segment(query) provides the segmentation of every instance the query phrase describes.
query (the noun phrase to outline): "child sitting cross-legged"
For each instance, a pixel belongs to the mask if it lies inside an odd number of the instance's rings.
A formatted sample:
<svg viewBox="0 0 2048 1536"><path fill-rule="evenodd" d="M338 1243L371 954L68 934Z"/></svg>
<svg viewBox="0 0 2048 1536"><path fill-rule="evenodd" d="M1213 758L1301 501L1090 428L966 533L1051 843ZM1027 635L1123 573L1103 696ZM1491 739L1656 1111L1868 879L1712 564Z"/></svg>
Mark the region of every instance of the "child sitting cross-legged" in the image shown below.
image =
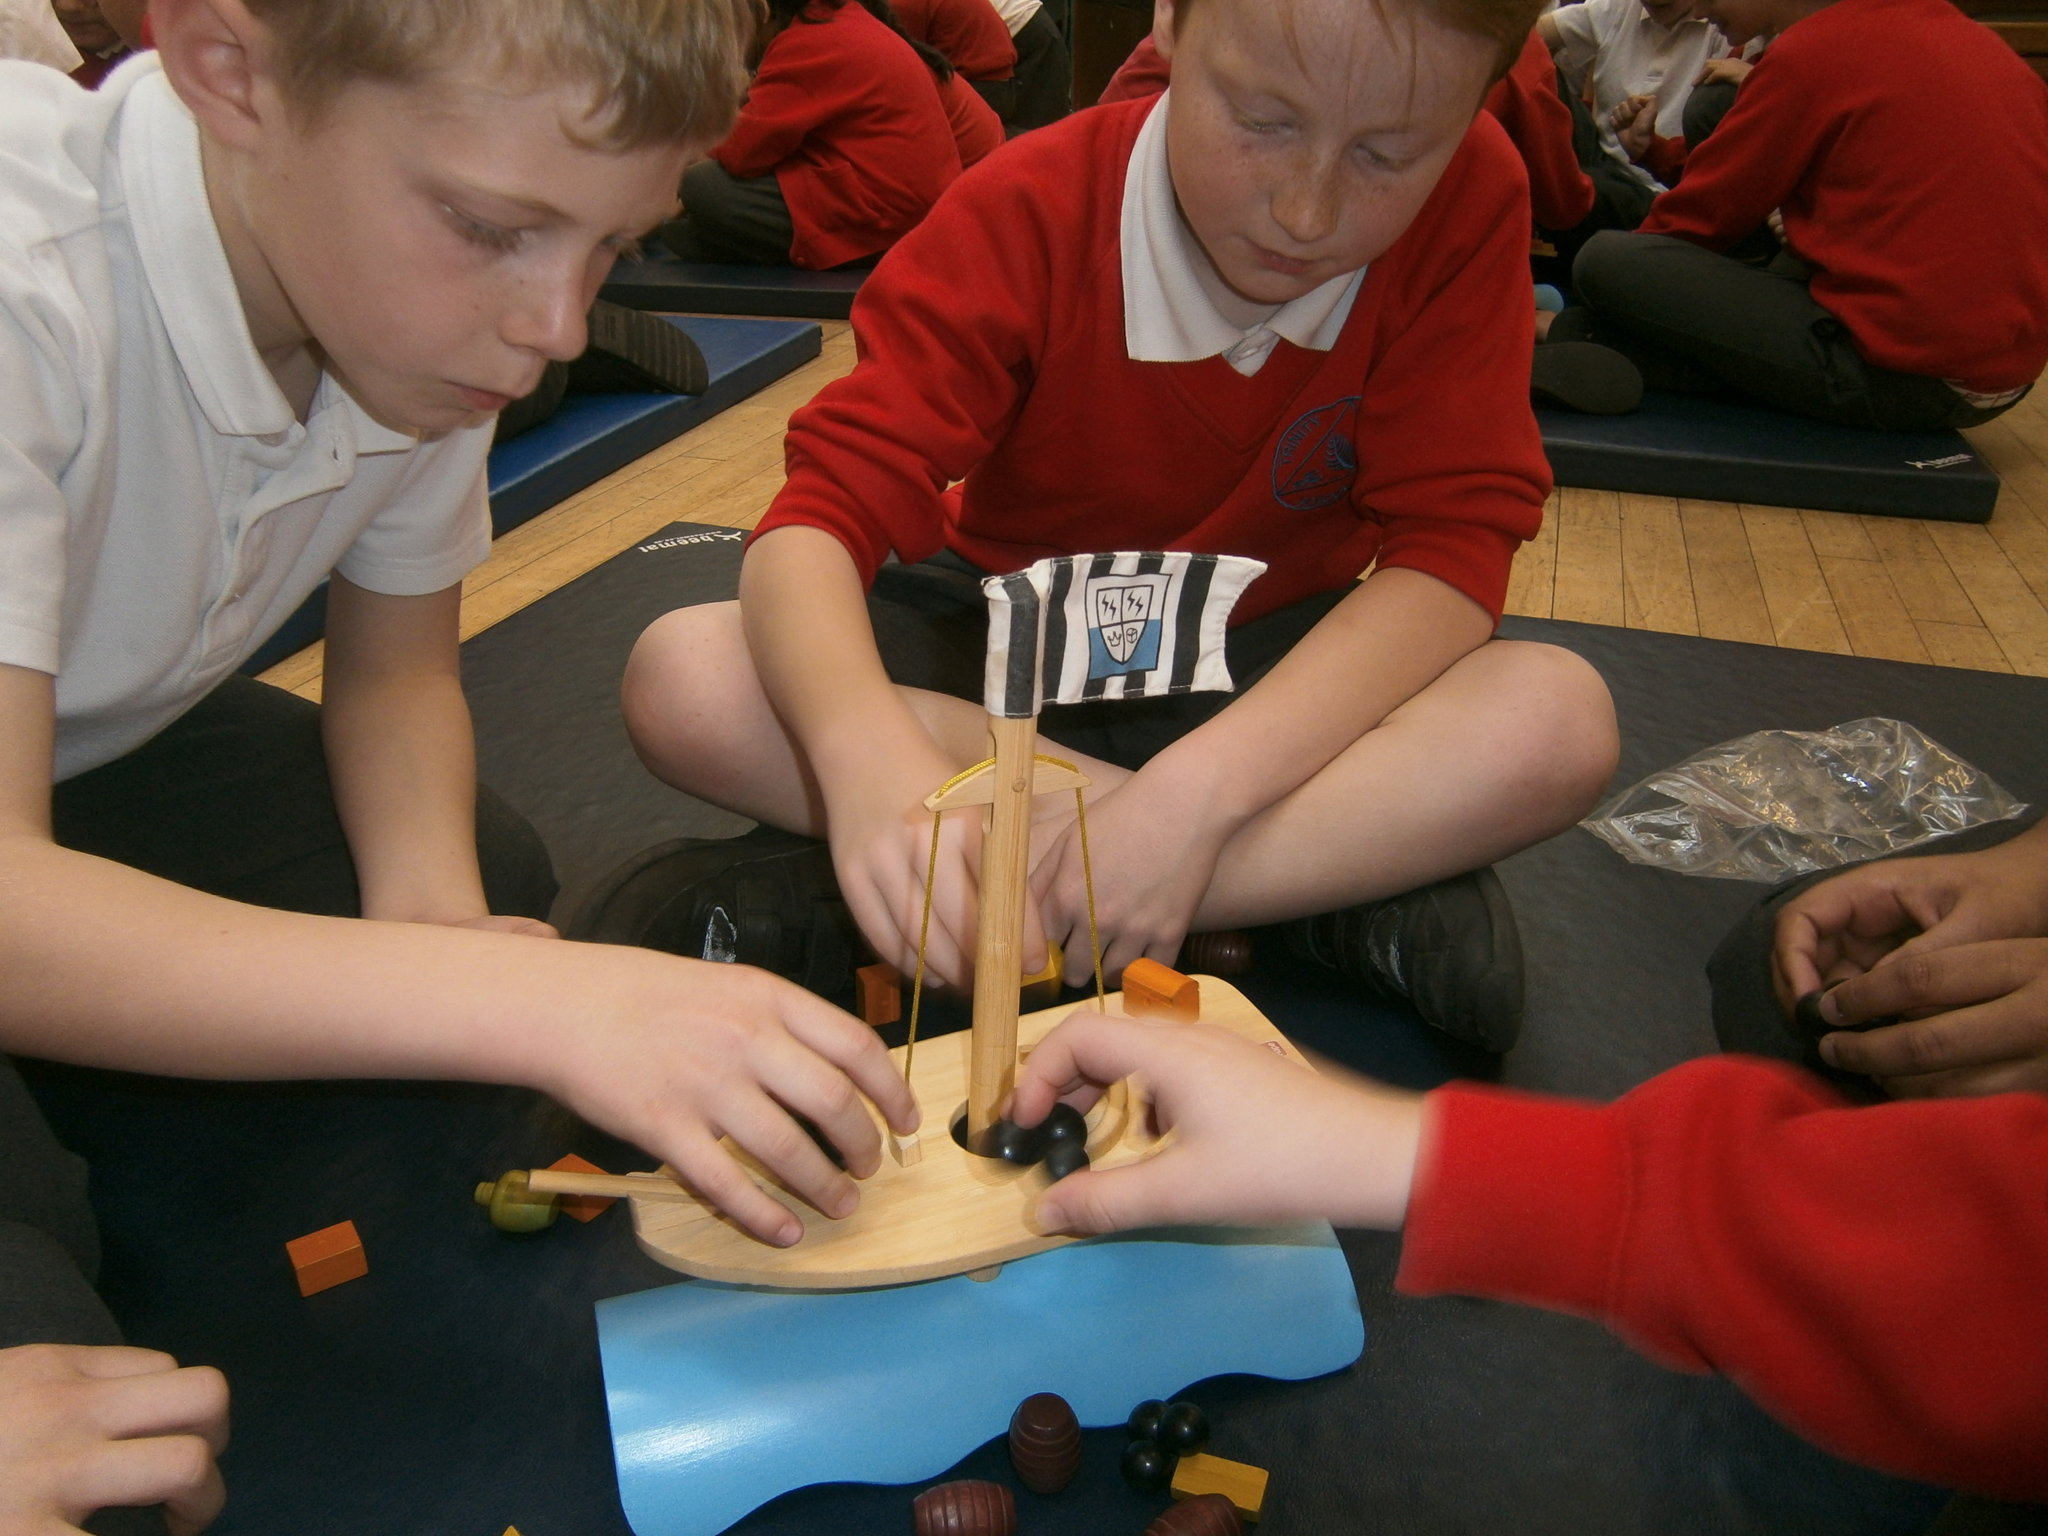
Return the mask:
<svg viewBox="0 0 2048 1536"><path fill-rule="evenodd" d="M827 269L872 260L918 223L966 163L977 161L1004 142L1000 120L936 49L905 36L887 0L765 0L765 19L755 42L757 65L740 117L730 134L681 180L682 215L660 231L663 242L683 259Z"/></svg>
<svg viewBox="0 0 2048 1536"><path fill-rule="evenodd" d="M751 931L801 951L840 897L875 953L909 972L921 929L930 791L987 754L980 688L987 619L978 577L1083 550L1175 549L1254 556L1270 567L1239 602L1229 650L1238 693L1047 708L1043 747L1088 774L1096 917L1111 974L1142 954L1171 962L1188 932L1290 922L1289 941L1469 1040L1504 1050L1519 1027L1521 970L1513 917L1489 863L1572 824L1609 777L1616 749L1611 703L1596 673L1569 652L1491 639L1515 549L1538 528L1549 477L1526 397L1530 346L1527 188L1513 149L1480 102L1521 50L1535 5L1519 0L1203 0L1159 5L1154 39L1174 70L1166 95L1089 111L1023 137L960 182L875 271L853 310L861 362L790 421L787 482L747 549L739 601L667 614L639 642L624 685L628 723L643 759L672 784L778 828L670 856L671 902L736 921L744 959ZM1069 981L1088 975L1090 916L1072 804L1046 797L1034 833L1026 958L1061 943ZM976 945L973 819L948 818L927 947L935 976L963 983ZM612 893L640 901L665 877L659 858L620 879Z"/></svg>

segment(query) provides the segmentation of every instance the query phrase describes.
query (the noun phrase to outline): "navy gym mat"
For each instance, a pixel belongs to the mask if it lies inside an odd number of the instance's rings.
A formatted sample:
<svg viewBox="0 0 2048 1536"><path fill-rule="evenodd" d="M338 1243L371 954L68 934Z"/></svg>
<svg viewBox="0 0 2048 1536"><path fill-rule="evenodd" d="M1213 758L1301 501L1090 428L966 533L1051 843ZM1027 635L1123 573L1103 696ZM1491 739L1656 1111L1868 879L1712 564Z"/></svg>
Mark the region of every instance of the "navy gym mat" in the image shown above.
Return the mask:
<svg viewBox="0 0 2048 1536"><path fill-rule="evenodd" d="M490 451L487 474L494 537L513 529L645 454L756 393L819 355L823 343L820 327L807 321L667 316L668 321L690 334L704 354L710 381L703 394L628 393L569 396L551 418ZM257 651L240 670L257 674L323 636L326 592L324 583Z"/></svg>
<svg viewBox="0 0 2048 1536"><path fill-rule="evenodd" d="M846 318L869 268L811 271L797 268L684 261L663 250L651 249L639 258L619 260L600 292L601 299L643 310L731 315Z"/></svg>
<svg viewBox="0 0 2048 1536"><path fill-rule="evenodd" d="M1990 467L1957 432L1889 433L1824 424L1740 403L1649 391L1637 412L1607 417L1540 408L1536 414L1554 477L1560 485L1734 502L1981 523L1991 518L2001 481Z"/></svg>
<svg viewBox="0 0 2048 1536"><path fill-rule="evenodd" d="M614 1486L591 1304L674 1278L637 1254L621 1212L524 1238L496 1234L469 1203L471 1182L575 1150L612 1170L649 1165L531 1093L415 1084L221 1085L44 1071L35 1086L60 1135L90 1156L107 1248L102 1288L135 1341L226 1368L235 1392L235 1439L225 1463L232 1499L213 1536L499 1536L626 1536ZM1662 1371L1589 1322L1500 1304L1394 1295L1397 1237L1344 1235L1368 1327L1369 1353L1356 1367L1305 1384L1222 1378L1192 1389L1214 1422L1216 1452L1272 1471L1266 1536L1334 1532L1439 1533L1899 1536L1925 1528L1943 1495L1839 1463L1775 1425L1729 1382ZM1497 1067L1265 943L1244 989L1305 1047L1414 1087L1491 1071L1519 1086L1605 1097L1712 1046L1702 962L1761 888L1634 867L1576 829L1504 863L1529 953L1529 1017L1521 1045ZM730 833L744 824L654 786L632 759L616 717L618 672L640 626L669 607L731 595L740 545L732 531L677 525L478 636L463 648L484 776L542 828L572 893L629 851L680 832ZM1878 712L1910 719L2032 803L2048 798L2048 682L1554 622L1510 619L1507 634L1562 644L1590 658L1615 690L1625 741L1617 782L1764 724L1807 728ZM1161 1506L1120 1486L1116 1431L1089 1431L1076 1484L1055 1498L1018 1495L1026 1536L1138 1532ZM741 1536L898 1536L914 1490L838 1483L786 1495L735 1526ZM282 1242L347 1216L364 1234L371 1274L310 1299L294 1292ZM949 1475L1012 1479L999 1440L971 1453Z"/></svg>

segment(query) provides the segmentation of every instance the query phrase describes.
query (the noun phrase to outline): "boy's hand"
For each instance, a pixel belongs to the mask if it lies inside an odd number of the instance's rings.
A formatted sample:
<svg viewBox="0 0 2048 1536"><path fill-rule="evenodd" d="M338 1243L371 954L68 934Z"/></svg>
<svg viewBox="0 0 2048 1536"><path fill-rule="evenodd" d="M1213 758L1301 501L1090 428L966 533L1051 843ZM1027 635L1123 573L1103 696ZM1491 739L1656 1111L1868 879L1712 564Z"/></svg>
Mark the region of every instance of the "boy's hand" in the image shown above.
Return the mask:
<svg viewBox="0 0 2048 1536"><path fill-rule="evenodd" d="M1632 95L1615 107L1611 120L1618 142L1631 161L1640 162L1649 154L1655 130L1657 103L1655 96Z"/></svg>
<svg viewBox="0 0 2048 1536"><path fill-rule="evenodd" d="M1788 1015L1799 997L1901 959L1938 949L1988 940L2048 936L2048 837L2034 829L1999 847L1977 853L1883 860L1859 866L1813 886L1785 904L1776 921L1773 961L1775 989Z"/></svg>
<svg viewBox="0 0 2048 1536"><path fill-rule="evenodd" d="M180 1368L171 1356L138 1348L39 1344L0 1350L0 1532L7 1536L72 1536L101 1508L162 1505L172 1536L193 1536L219 1516L226 1497L215 1461L227 1444L228 1386L218 1371L208 1367Z"/></svg>
<svg viewBox="0 0 2048 1536"><path fill-rule="evenodd" d="M1904 947L1886 956L1868 971L1841 983L1823 997L1822 1016L1841 1031L1822 1037L1821 1056L1837 1069L1869 1075L1894 1097L1955 1096L2021 1091L2048 1092L2048 938L2025 938L1959 944L1907 954ZM1889 1017L1905 1021L1859 1032L1856 1027Z"/></svg>
<svg viewBox="0 0 2048 1536"><path fill-rule="evenodd" d="M1092 1233L1156 1225L1196 1223L1254 1224L1323 1218L1345 1226L1395 1228L1405 1218L1421 1132L1423 1099L1331 1071L1313 1072L1261 1045L1216 1026L1168 1024L1077 1011L1039 1042L1020 1070L1009 1113L1019 1124L1038 1124L1057 1097L1085 1111L1109 1084L1128 1075L1141 1078L1159 1131L1173 1133L1164 1149L1139 1164L1070 1174L1041 1196L1038 1219L1049 1230Z"/></svg>
<svg viewBox="0 0 2048 1536"><path fill-rule="evenodd" d="M859 776L842 775L826 796L835 872L848 907L877 956L908 976L914 975L930 861L931 817L921 801L951 778L955 770L934 744L929 751L909 749L887 755L879 746ZM962 809L943 816L926 945L927 979L963 990L972 985L977 943L979 871L983 844L979 811ZM1046 952L1038 912L1027 902L1022 959L1027 972L1042 967Z"/></svg>
<svg viewBox="0 0 2048 1536"><path fill-rule="evenodd" d="M1102 944L1104 975L1113 977L1141 956L1171 965L1212 880L1216 863L1231 830L1190 815L1174 796L1156 793L1141 773L1087 805L1088 858L1084 861L1078 820L1067 810L1063 828L1034 860L1031 890L1047 936L1064 947L1067 983L1082 986L1092 977L1087 866L1094 872L1095 923Z"/></svg>
<svg viewBox="0 0 2048 1536"><path fill-rule="evenodd" d="M789 982L754 968L687 960L623 946L565 945L554 952L580 961L572 980L583 1009L563 1020L524 1079L549 1089L587 1118L664 1159L700 1194L761 1240L787 1247L803 1234L799 1219L763 1192L717 1141L723 1135L750 1153L801 1198L834 1219L849 1215L859 1201L853 1179L833 1166L792 1115L804 1116L839 1148L854 1179L872 1175L880 1165L880 1137L862 1097L872 1100L899 1132L909 1134L919 1122L917 1105L873 1029Z"/></svg>
<svg viewBox="0 0 2048 1536"><path fill-rule="evenodd" d="M1753 62L1738 56L1731 56L1707 61L1694 85L1704 85L1718 81L1728 81L1740 86L1754 67Z"/></svg>

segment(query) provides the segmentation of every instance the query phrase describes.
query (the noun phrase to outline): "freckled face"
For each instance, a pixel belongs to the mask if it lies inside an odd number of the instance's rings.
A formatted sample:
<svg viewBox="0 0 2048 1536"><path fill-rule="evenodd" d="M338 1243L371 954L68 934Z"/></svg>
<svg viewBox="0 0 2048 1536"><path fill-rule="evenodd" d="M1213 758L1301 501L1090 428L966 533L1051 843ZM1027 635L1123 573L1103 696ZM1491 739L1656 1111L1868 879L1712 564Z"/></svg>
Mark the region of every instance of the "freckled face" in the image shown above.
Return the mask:
<svg viewBox="0 0 2048 1536"><path fill-rule="evenodd" d="M585 314L619 249L673 212L680 178L694 152L677 144L613 154L577 141L594 137L587 91L560 83L510 91L457 71L412 85L360 81L344 86L315 124L282 128L264 135L240 184L239 209L263 268L254 282L237 270L258 340L296 333L310 336L325 365L373 415L396 426L430 432L461 426L532 390L547 359L572 360L585 346Z"/></svg>
<svg viewBox="0 0 2048 1536"><path fill-rule="evenodd" d="M1493 44L1441 23L1410 0L1387 0L1384 9L1354 0L1205 0L1176 30L1172 0L1157 0L1154 38L1173 66L1167 128L1169 165L1183 216L1225 284L1246 299L1262 304L1284 303L1381 255L1404 232L1431 193L1478 109L1494 64Z"/></svg>

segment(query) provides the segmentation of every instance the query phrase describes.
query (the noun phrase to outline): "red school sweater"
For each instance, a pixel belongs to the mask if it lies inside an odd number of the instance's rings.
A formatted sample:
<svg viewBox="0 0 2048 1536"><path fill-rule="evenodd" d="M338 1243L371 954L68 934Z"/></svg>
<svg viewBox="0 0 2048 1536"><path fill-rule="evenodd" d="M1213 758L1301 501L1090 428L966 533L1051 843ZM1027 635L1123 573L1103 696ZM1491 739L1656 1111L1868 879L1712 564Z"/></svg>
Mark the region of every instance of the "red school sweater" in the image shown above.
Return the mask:
<svg viewBox="0 0 2048 1536"><path fill-rule="evenodd" d="M1355 579L1374 561L1434 574L1498 616L1514 550L1537 530L1550 477L1527 397L1531 334L1524 179L1512 148L1491 118L1479 117L1409 230L1371 266L1333 351L1322 354L1280 340L1259 374L1242 378L1218 356L1191 363L1133 362L1126 353L1120 258L1120 205L1133 142L1153 102L1096 108L1020 138L958 182L929 219L878 265L852 310L859 362L790 420L787 481L759 528L808 523L835 534L868 580L890 552L914 562L947 547L990 571L1010 572L1047 555L1139 548L1238 553L1269 562L1232 616L1239 622Z"/></svg>
<svg viewBox="0 0 2048 1536"><path fill-rule="evenodd" d="M793 227L792 262L802 268L825 269L883 252L921 219L960 172L959 152L933 74L913 49L854 0L833 8L813 3L768 44L734 129L712 154L728 173L741 178L774 175L789 207Z"/></svg>
<svg viewBox="0 0 2048 1536"><path fill-rule="evenodd" d="M1532 30L1510 72L1493 86L1484 100L1484 109L1498 119L1521 156L1529 179L1534 223L1548 231L1571 230L1591 213L1596 190L1575 157L1572 114L1558 93L1556 67L1548 48Z"/></svg>
<svg viewBox="0 0 2048 1536"><path fill-rule="evenodd" d="M1849 1107L1819 1081L1780 1063L1712 1056L1665 1072L1608 1107L1462 1084L1438 1090L1408 1213L1397 1287L1412 1294L1458 1293L1525 1302L1600 1319L1643 1353L1675 1369L1726 1373L1783 1422L1836 1454L1898 1474L2007 1499L2048 1500L2048 1094Z"/></svg>
<svg viewBox="0 0 2048 1536"><path fill-rule="evenodd" d="M1782 208L1787 243L1812 270L1811 295L1843 323L1866 360L1892 370L1960 381L1972 389L1995 392L2032 383L2048 362L2048 89L1997 36L1943 0L1838 0L1787 28L1758 61L1716 132L1691 151L1681 184L1658 198L1640 229L1723 249Z"/></svg>
<svg viewBox="0 0 2048 1536"><path fill-rule="evenodd" d="M907 34L940 50L969 81L1006 80L1013 77L1017 55L1015 45L1001 14L989 0L896 0L893 9Z"/></svg>
<svg viewBox="0 0 2048 1536"><path fill-rule="evenodd" d="M1006 141L1001 119L957 70L940 85L940 93L963 169L977 164Z"/></svg>

